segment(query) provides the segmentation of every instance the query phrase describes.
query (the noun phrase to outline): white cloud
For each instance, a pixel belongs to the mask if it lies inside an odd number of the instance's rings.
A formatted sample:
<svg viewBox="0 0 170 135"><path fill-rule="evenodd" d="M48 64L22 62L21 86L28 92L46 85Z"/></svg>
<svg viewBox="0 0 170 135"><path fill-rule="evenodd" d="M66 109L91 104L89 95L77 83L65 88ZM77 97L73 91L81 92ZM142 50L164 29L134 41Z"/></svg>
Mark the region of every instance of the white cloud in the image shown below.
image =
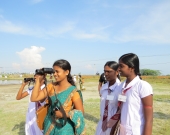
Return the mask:
<svg viewBox="0 0 170 135"><path fill-rule="evenodd" d="M76 22L69 21L62 24L63 25L52 26L48 28L41 28L37 27L35 28L27 26L24 24L17 24L10 21L6 19L1 15L0 16L0 31L2 32L16 34L24 35L28 35L38 37L43 37L47 38L52 37L62 37L66 34L72 37L72 38L81 39L86 39L103 40L108 40L108 34L105 32L103 32L111 26L112 25L104 26L94 27L88 31L80 28L76 28Z"/></svg>
<svg viewBox="0 0 170 135"><path fill-rule="evenodd" d="M112 25L104 26L99 26L93 27L93 29L86 30L79 28L76 27L77 22L68 21L68 22L63 23L60 25L52 26L45 28L40 28L39 26L35 28L34 27L30 27L24 24L20 24L14 23L6 19L1 15L0 16L0 32L23 35L28 35L36 37L43 37L47 38L54 37L63 37L67 35L67 37L71 36L72 38L81 39L89 39L100 40L104 40L102 41L108 40L108 34L105 32L103 32L111 26Z"/></svg>
<svg viewBox="0 0 170 135"><path fill-rule="evenodd" d="M109 35L106 31L105 33L105 29L106 29L110 26L104 26L102 27L98 27L94 28L88 32L86 32L82 30L83 31L77 30L78 31L75 30L72 35L74 38L79 39L89 39L96 40L105 41L109 41Z"/></svg>
<svg viewBox="0 0 170 135"><path fill-rule="evenodd" d="M95 40L107 42L123 43L139 41L153 43L170 43L170 32L169 34L170 28L170 17L169 19L170 13L170 2L169 2L161 4L157 5L156 5L149 8L149 9L139 16L130 25L126 24L126 21L124 26L114 23L114 21L108 23L104 25L101 25L102 21L97 23L93 21L92 22L88 21L89 25L87 24L86 23L83 27L81 23L82 22L76 22L72 21L64 22L61 24L56 24L55 26L49 25L51 26L40 27L42 26L37 26L33 27L25 24L20 23L22 24L15 23L6 19L1 15L0 16L0 32L12 33L13 34L28 35L41 38L62 37L72 38L80 40L84 39L87 40ZM35 0L35 2L41 2L41 0ZM107 6L107 2L106 5L104 6ZM127 7L129 6L128 4Z"/></svg>
<svg viewBox="0 0 170 135"><path fill-rule="evenodd" d="M22 61L22 62L21 66L24 68L29 69L35 70L33 69L42 68L43 66L42 62L42 58L40 54L40 53L46 49L43 47L31 46L31 48L26 48L23 50L19 52L17 52L17 53Z"/></svg>
<svg viewBox="0 0 170 135"><path fill-rule="evenodd" d="M81 28L78 28L74 29L74 31L72 33L73 38L80 39L95 40L109 42L107 41L112 41L109 38L110 35L109 34L110 28L113 26L109 24L110 25L102 25L97 23L97 25L96 23L94 27L93 23L91 27L82 27L84 28L83 30L81 26Z"/></svg>
<svg viewBox="0 0 170 135"><path fill-rule="evenodd" d="M57 27L54 27L52 28L45 33L49 36L51 36L55 37L62 36L64 34L69 32L73 30L75 26L75 23L73 22L67 22L62 25Z"/></svg>
<svg viewBox="0 0 170 135"><path fill-rule="evenodd" d="M128 26L124 28L123 28L121 32L117 34L119 36L115 36L114 39L115 42L121 42L140 41L145 41L153 43L170 43L170 32L169 34L170 28L170 17L169 19L170 13L170 2L166 3L165 3L153 6L146 14L143 14L137 18L135 22Z"/></svg>
<svg viewBox="0 0 170 135"><path fill-rule="evenodd" d="M0 16L0 32L10 33L14 34L29 35L40 37L41 37L43 36L42 32L43 34L43 30L38 28L30 28L27 26L15 24L10 21L5 19L1 14Z"/></svg>
<svg viewBox="0 0 170 135"><path fill-rule="evenodd" d="M22 28L17 26L13 24L9 21L4 19L4 18L1 14L0 17L0 31L5 32L12 33L16 33L21 32Z"/></svg>
<svg viewBox="0 0 170 135"><path fill-rule="evenodd" d="M67 22L62 25L60 25L56 27L56 26L50 28L44 29L46 28L36 27L37 28L27 26L24 24L16 24L6 19L1 15L0 16L0 32L10 33L13 34L28 35L36 37L47 37L45 38L52 37L57 37L61 36L60 37L64 34L69 32L70 31L74 29L74 27L75 23L71 22Z"/></svg>

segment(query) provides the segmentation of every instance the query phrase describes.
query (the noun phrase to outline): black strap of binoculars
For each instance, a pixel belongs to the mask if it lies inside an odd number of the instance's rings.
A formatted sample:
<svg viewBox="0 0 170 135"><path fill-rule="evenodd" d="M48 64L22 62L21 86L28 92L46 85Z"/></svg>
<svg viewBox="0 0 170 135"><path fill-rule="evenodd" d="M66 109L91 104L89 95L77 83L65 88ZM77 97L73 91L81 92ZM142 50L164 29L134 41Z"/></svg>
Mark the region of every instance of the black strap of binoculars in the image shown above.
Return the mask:
<svg viewBox="0 0 170 135"><path fill-rule="evenodd" d="M63 123L60 123L56 121L58 119L55 114L55 110L56 111L54 107L53 111L53 115L51 116L52 118L53 123L54 122L56 126L61 127L65 126L67 122L67 118L64 108L63 108L61 103L57 98L56 100L57 102L54 104L56 107L57 103L58 102L60 109L61 112L63 117L64 121ZM59 101L57 101L57 100L58 100Z"/></svg>
<svg viewBox="0 0 170 135"><path fill-rule="evenodd" d="M56 126L61 127L65 126L67 122L67 116L65 111L60 101L58 100L57 95L53 84L54 94L55 92L56 101L54 103L54 107L57 107L59 104L59 108L57 108L61 111L64 121L64 123L60 123L56 121L57 119L56 114L55 116L55 111L57 111L56 108L53 108L52 112L53 110L51 117L53 122L54 122Z"/></svg>

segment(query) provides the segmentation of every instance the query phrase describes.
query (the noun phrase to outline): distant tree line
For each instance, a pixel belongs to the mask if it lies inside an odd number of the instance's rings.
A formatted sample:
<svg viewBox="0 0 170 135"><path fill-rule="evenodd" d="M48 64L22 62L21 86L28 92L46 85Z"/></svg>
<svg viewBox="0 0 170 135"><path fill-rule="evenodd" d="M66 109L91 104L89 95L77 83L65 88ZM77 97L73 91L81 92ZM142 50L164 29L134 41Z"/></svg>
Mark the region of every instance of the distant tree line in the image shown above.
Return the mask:
<svg viewBox="0 0 170 135"><path fill-rule="evenodd" d="M158 70L146 69L141 69L140 72L141 75L144 76L160 76L161 74L162 73ZM99 71L98 73L97 71L96 75L100 75Z"/></svg>
<svg viewBox="0 0 170 135"><path fill-rule="evenodd" d="M162 73L158 70L145 69L141 69L140 71L141 75L146 76L160 76L161 74Z"/></svg>

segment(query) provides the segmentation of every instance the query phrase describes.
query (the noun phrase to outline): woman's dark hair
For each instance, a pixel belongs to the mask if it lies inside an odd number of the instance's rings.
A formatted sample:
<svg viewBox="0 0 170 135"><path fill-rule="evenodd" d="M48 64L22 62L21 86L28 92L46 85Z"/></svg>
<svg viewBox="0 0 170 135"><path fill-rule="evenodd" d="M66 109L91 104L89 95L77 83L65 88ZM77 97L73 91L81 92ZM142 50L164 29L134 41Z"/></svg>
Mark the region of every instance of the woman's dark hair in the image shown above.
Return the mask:
<svg viewBox="0 0 170 135"><path fill-rule="evenodd" d="M113 61L109 61L105 63L107 64L104 65L104 67L107 66L111 68L116 71L118 70L119 66L119 64L117 62ZM120 77L120 75L118 73L117 77L120 81L121 80Z"/></svg>
<svg viewBox="0 0 170 135"><path fill-rule="evenodd" d="M135 74L139 76L141 78L139 79L143 79L141 77L139 66L139 59L137 55L132 53L128 53L123 55L119 58L119 61L121 61L125 64L130 68L134 68L134 70Z"/></svg>
<svg viewBox="0 0 170 135"><path fill-rule="evenodd" d="M71 75L71 67L70 63L66 60L62 59L55 61L53 65L53 68L55 66L59 66L61 68L66 71L67 70L69 70L69 74L67 75L67 79L70 84L74 86L75 86L75 84Z"/></svg>

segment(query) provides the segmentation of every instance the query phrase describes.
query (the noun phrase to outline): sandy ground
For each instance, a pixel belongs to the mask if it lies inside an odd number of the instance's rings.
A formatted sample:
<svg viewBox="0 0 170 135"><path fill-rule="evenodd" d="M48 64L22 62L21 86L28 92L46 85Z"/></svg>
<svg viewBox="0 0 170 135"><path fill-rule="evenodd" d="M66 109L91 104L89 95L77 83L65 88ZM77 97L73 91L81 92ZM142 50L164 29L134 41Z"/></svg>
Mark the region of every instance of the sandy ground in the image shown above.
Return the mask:
<svg viewBox="0 0 170 135"><path fill-rule="evenodd" d="M0 99L1 103L5 102L6 101L16 100L16 95L21 85L0 85Z"/></svg>
<svg viewBox="0 0 170 135"><path fill-rule="evenodd" d="M98 87L98 82L89 82L84 84L85 90L82 91L83 97L84 100L92 98L99 98ZM78 88L79 88L78 84L77 87Z"/></svg>
<svg viewBox="0 0 170 135"><path fill-rule="evenodd" d="M0 85L0 128L0 135L3 133L3 135L12 135L10 134L19 135L24 135L25 117L28 105L29 97L30 96L28 96L23 99L19 101L16 100L16 96L21 84L14 84L10 85ZM98 89L97 91L98 83L96 82L88 82L90 83L85 83L84 85L86 89L87 90L82 91L84 101L88 99L95 98L99 98ZM78 90L79 89L79 85L77 85ZM26 85L25 90L28 88ZM13 115L11 119L11 114Z"/></svg>
<svg viewBox="0 0 170 135"><path fill-rule="evenodd" d="M24 131L25 115L27 110L28 104L28 97L25 98L20 101L15 100L16 96L16 95L21 85L16 84L18 85L0 85L0 134L7 135L24 135ZM154 101L154 124L153 129L154 131L153 135L164 135L160 132L164 133L167 129L167 134L165 135L169 135L169 124L170 116L169 111L170 113L170 107L169 100L167 101L161 100L159 101ZM86 89L87 90L82 91L84 101L85 100L89 99L94 98L92 99L100 98L98 93L97 86L98 88L98 83L97 81L95 82L85 82L84 85ZM154 94L157 95L170 95L169 86L162 87L158 86L154 86ZM94 127L96 126L96 122L92 122L92 121L89 122L86 115L86 120L89 125L89 129L90 133L94 131ZM77 87L79 90L79 86L77 83ZM11 114L15 114L12 116L11 118ZM93 118L91 116L91 114L89 118ZM99 120L95 118L97 122ZM27 87L24 88L27 89Z"/></svg>

